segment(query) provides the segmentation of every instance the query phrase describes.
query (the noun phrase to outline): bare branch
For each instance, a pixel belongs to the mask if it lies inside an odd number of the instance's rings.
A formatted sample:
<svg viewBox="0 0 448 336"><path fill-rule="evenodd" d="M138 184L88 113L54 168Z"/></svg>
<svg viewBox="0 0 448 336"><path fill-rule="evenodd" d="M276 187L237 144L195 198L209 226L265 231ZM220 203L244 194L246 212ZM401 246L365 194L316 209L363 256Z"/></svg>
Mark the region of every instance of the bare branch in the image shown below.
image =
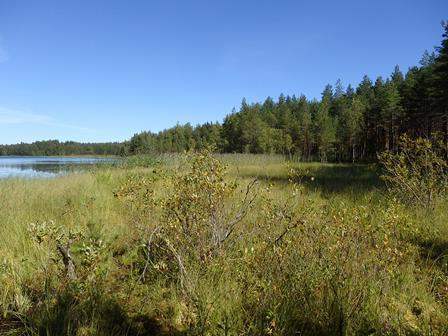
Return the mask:
<svg viewBox="0 0 448 336"><path fill-rule="evenodd" d="M70 248L74 241L70 239L67 243L67 244L68 245L64 246L59 242L57 244L57 248L61 255L65 268L66 274L66 278L69 280L74 280L77 278L75 270L75 266L72 257L70 253Z"/></svg>

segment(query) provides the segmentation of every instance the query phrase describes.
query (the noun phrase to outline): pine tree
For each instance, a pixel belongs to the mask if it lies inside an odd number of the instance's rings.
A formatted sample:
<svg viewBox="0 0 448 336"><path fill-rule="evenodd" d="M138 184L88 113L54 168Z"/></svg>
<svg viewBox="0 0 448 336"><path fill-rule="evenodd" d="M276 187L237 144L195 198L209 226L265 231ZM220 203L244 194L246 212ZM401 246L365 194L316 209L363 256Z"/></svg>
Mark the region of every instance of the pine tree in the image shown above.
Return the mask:
<svg viewBox="0 0 448 336"><path fill-rule="evenodd" d="M316 115L315 126L316 137L320 160L325 163L328 159L328 156L331 150L336 139L336 131L334 121L329 113L331 104L332 97L332 93L331 86L327 85L322 95L322 101L320 104Z"/></svg>
<svg viewBox="0 0 448 336"><path fill-rule="evenodd" d="M444 135L444 139L446 147L446 154L448 158L448 21L442 23L444 30L441 46L437 48L438 54L435 59L433 68L432 93L434 100L434 110L436 118L440 120L441 130Z"/></svg>

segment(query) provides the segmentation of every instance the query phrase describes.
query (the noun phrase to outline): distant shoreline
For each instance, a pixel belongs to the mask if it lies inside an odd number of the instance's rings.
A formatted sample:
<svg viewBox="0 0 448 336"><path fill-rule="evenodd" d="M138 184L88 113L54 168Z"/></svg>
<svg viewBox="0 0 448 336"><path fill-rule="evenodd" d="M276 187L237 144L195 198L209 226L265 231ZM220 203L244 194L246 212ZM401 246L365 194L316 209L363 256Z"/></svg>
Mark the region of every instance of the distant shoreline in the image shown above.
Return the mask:
<svg viewBox="0 0 448 336"><path fill-rule="evenodd" d="M76 154L72 155L0 155L0 158L13 158L28 157L32 158L33 157L38 157L59 158L121 158L121 156L115 155L111 155L103 154L105 155L99 154L100 155L86 154L87 155L79 154Z"/></svg>

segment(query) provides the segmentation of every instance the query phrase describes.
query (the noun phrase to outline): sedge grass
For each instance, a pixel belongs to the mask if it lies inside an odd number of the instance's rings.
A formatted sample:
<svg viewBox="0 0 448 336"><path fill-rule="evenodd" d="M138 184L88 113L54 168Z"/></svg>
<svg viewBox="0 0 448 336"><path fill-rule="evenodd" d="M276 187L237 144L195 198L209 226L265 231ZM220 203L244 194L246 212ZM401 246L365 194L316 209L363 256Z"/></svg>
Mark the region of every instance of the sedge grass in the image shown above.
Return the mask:
<svg viewBox="0 0 448 336"><path fill-rule="evenodd" d="M416 208L402 206L387 197L374 167L308 163L289 163L280 156L222 155L217 157L228 165L228 180L236 180L243 195L245 185L254 178L258 179L259 197L237 232L239 239L205 271L201 271L193 264L189 266L197 282L193 298L178 288L177 284L155 274L150 283L141 282L140 267L145 266L140 256L142 238L136 228L142 225L150 229L157 225L155 214L136 211L137 204L125 204L113 195L132 176L149 176L164 168L177 171L184 169L184 159L171 154L162 160L147 160L44 180L9 179L0 181L0 261L3 273L0 277L0 334L10 324L9 333L55 335L61 332L72 335L192 334L304 334L424 334L442 335L448 331L447 256L448 213L443 202L430 213ZM107 245L105 255L94 271L103 270L88 285L97 289L97 295L86 289L76 291L78 298L70 299L65 292L57 292L62 285L57 285L44 313L39 312L43 298L32 292L42 288L40 282L47 255L45 250L35 245L28 232L29 224L50 219L65 229L82 230L94 226ZM283 234L287 228L289 215L301 224L288 231L282 244L270 249L269 241ZM175 183L169 188L162 181L157 182L159 196L175 192ZM290 173L291 167L301 171L299 183L294 183ZM63 282L59 273L49 275L56 284ZM61 260L50 261L62 268ZM19 316L20 325L11 324ZM82 302L96 302L86 307Z"/></svg>

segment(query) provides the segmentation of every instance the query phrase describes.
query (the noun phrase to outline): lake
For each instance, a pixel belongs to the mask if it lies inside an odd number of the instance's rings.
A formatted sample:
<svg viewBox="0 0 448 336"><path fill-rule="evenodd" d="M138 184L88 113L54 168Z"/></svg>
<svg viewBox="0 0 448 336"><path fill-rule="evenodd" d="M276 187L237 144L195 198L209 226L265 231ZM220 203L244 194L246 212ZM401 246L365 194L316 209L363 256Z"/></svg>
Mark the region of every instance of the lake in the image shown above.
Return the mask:
<svg viewBox="0 0 448 336"><path fill-rule="evenodd" d="M20 178L49 178L54 177L72 172L78 172L84 170L97 164L111 163L112 159L98 158L88 158L78 157L74 158L68 157L35 157L31 156L23 157L18 157L0 156L0 179L15 177Z"/></svg>

